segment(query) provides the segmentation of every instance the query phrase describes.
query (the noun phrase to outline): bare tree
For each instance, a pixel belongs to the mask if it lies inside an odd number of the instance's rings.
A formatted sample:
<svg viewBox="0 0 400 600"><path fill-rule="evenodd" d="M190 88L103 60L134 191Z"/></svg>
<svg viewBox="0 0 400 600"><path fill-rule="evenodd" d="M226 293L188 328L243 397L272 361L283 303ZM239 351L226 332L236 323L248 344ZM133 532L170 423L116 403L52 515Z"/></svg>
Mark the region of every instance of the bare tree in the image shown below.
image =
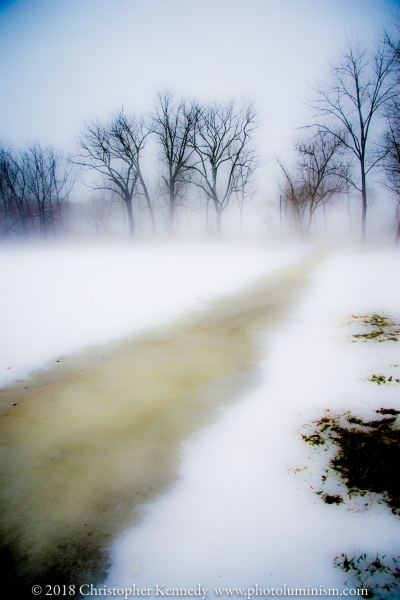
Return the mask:
<svg viewBox="0 0 400 600"><path fill-rule="evenodd" d="M298 174L291 172L278 158L277 161L283 173L284 178L282 183L280 183L280 210L284 210L286 215L288 215L292 220L295 228L298 232L302 240L304 236L304 216L306 212L308 202L308 198L305 187L303 182L299 181L296 176Z"/></svg>
<svg viewBox="0 0 400 600"><path fill-rule="evenodd" d="M381 163L385 177L383 181L384 185L391 191L396 199L396 216L397 224L395 238L395 243L398 244L400 240L400 102L393 100L387 111L388 128L383 135L381 147L384 155Z"/></svg>
<svg viewBox="0 0 400 600"><path fill-rule="evenodd" d="M215 103L201 109L198 120L194 145L198 159L193 167L199 177L195 182L212 202L216 213L216 224L217 234L221 236L221 226L222 214L228 205L235 190L238 171L242 168L245 162L252 134L257 127L256 114L252 104L244 105L239 111L235 112L234 102L224 105Z"/></svg>
<svg viewBox="0 0 400 600"><path fill-rule="evenodd" d="M284 206L291 214L302 238L308 238L313 218L318 208L324 206L344 190L349 171L348 165L344 161L342 136L338 134L335 135L325 130L318 130L313 133L311 129L309 134L294 143L294 149L298 153L293 174L278 160L284 176L284 183L281 187L281 201L283 200Z"/></svg>
<svg viewBox="0 0 400 600"><path fill-rule="evenodd" d="M10 148L0 150L0 184L1 206L1 232L3 236L22 235L27 237L38 230L41 238L46 240L50 231L55 235L56 231L65 227L68 200L75 181L72 165L68 163L62 154L49 147L44 148L37 144L33 144L24 151L15 152Z"/></svg>
<svg viewBox="0 0 400 600"><path fill-rule="evenodd" d="M325 211L326 205L344 191L350 172L349 165L345 162L343 154L343 144L340 136L331 134L325 131L318 130L309 137L301 139L294 144L295 149L298 155L298 167L305 190L308 208L308 220L305 226L306 236L309 232L312 220L317 209L323 205Z"/></svg>
<svg viewBox="0 0 400 600"><path fill-rule="evenodd" d="M43 148L38 144L33 144L23 154L23 160L26 182L30 197L36 208L36 214L38 218L40 235L43 240L47 239L50 230L54 236L57 227L63 224L63 212L66 207L68 199L75 181L72 170L72 165L66 163L62 154L49 147Z"/></svg>
<svg viewBox="0 0 400 600"><path fill-rule="evenodd" d="M162 180L168 195L169 206L167 231L169 235L173 234L176 215L177 205L182 203L185 190L191 179L190 175L192 171L193 161L195 151L192 143L199 112L197 104L193 101L181 99L176 103L171 91L165 91L158 94L155 110L152 117L153 125L153 130L157 137L161 148L161 160L163 167Z"/></svg>
<svg viewBox="0 0 400 600"><path fill-rule="evenodd" d="M109 123L104 125L97 121L91 121L86 123L78 142L82 152L73 158L74 162L85 167L96 171L107 178L102 183L92 186L96 189L105 189L116 193L124 203L127 212L131 237L135 235L135 222L133 214L133 198L140 185L140 190L145 196L154 232L156 227L152 205L141 169L141 154L145 146L150 131L143 118L138 119L133 116L127 116L121 109Z"/></svg>
<svg viewBox="0 0 400 600"><path fill-rule="evenodd" d="M319 129L327 131L339 139L358 162L360 176L358 181L352 179L351 183L361 194L362 205L361 228L361 241L366 242L367 194L367 175L376 165L379 159L372 151L371 139L373 135L373 127L376 121L382 114L386 105L397 93L395 83L391 76L393 69L393 57L383 42L377 43L373 52L369 51L362 43L349 39L340 60L330 66L331 84L316 88L317 100L311 105L323 119L318 121L317 125Z"/></svg>
<svg viewBox="0 0 400 600"><path fill-rule="evenodd" d="M381 163L383 168L384 178L383 183L393 194L396 199L396 222L397 220L395 239L395 243L399 245L400 239L400 101L398 96L389 102L386 110L387 128L382 137L380 148L383 157ZM397 39L393 38L387 31L385 34L385 42L393 60L395 81L400 86L400 18L398 15L395 25L397 30Z"/></svg>
<svg viewBox="0 0 400 600"><path fill-rule="evenodd" d="M237 170L235 177L233 201L237 204L240 214L240 234L243 234L243 215L245 206L247 206L257 193L257 189L255 181L256 172L260 165L261 164L259 159L251 149L244 158Z"/></svg>
<svg viewBox="0 0 400 600"><path fill-rule="evenodd" d="M34 216L32 208L29 202L29 197L25 173L23 166L23 161L20 153L15 153L11 147L0 149L0 233L1 237L11 237L22 236L27 238L34 229Z"/></svg>

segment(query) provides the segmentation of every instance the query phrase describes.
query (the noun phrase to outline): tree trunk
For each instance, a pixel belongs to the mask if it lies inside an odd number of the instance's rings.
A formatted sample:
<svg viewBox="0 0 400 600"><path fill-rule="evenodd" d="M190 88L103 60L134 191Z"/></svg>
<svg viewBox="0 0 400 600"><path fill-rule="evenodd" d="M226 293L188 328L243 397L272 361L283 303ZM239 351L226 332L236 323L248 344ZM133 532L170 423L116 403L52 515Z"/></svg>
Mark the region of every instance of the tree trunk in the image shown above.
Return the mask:
<svg viewBox="0 0 400 600"><path fill-rule="evenodd" d="M167 232L168 236L172 236L174 232L175 209L175 190L171 185L170 189L169 212L168 227Z"/></svg>
<svg viewBox="0 0 400 600"><path fill-rule="evenodd" d="M366 227L367 205L366 177L364 161L361 161L361 176L362 198L362 207L361 230L361 243L366 243Z"/></svg>
<svg viewBox="0 0 400 600"><path fill-rule="evenodd" d="M400 239L400 221L399 219L397 226L396 234L395 239L395 244L399 245Z"/></svg>
<svg viewBox="0 0 400 600"><path fill-rule="evenodd" d="M132 198L127 197L129 198L125 198L125 203L127 210L129 225L129 236L133 238L134 236L135 238L135 223L133 217L132 202Z"/></svg>
<svg viewBox="0 0 400 600"><path fill-rule="evenodd" d="M222 231L221 222L222 224L222 210L216 205L215 204L216 214L216 232L218 237L221 237Z"/></svg>
<svg viewBox="0 0 400 600"><path fill-rule="evenodd" d="M152 225L152 228L153 236L156 236L157 233L156 224L153 208L149 197L147 196L147 192L146 194L146 198L149 212Z"/></svg>
<svg viewBox="0 0 400 600"><path fill-rule="evenodd" d="M46 242L47 235L46 226L45 211L44 204L40 202L39 209L39 224L41 240Z"/></svg>
<svg viewBox="0 0 400 600"><path fill-rule="evenodd" d="M154 213L147 187L140 171L139 174L140 183L142 187L146 200L147 205L149 212L152 225L152 231L154 236L156 236L156 225Z"/></svg>
<svg viewBox="0 0 400 600"><path fill-rule="evenodd" d="M349 228L350 234L352 231L352 222L351 211L350 200L350 196L349 189L347 189L347 205L349 221Z"/></svg>
<svg viewBox="0 0 400 600"><path fill-rule="evenodd" d="M315 210L313 210L310 206L309 214L306 226L301 226L301 233L302 241L308 241L310 237L310 231L312 223L312 219L315 214Z"/></svg>
<svg viewBox="0 0 400 600"><path fill-rule="evenodd" d="M209 214L209 205L210 199L211 198L207 197L206 206L206 235L209 235L210 233Z"/></svg>

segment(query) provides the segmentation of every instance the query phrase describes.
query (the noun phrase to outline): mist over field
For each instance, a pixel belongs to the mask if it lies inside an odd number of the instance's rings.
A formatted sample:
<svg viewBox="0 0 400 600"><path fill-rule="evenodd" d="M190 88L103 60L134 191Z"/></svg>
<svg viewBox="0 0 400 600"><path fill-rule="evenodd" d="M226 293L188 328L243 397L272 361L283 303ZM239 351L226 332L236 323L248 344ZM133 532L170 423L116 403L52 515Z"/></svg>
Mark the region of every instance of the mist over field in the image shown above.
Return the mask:
<svg viewBox="0 0 400 600"><path fill-rule="evenodd" d="M362 76L366 82L373 64L376 40L383 40L385 31L396 40L396 2L382 0L323 2L317 0L272 2L264 0L190 3L177 0L169 2L132 0L72 2L22 0L2 3L0 22L2 84L4 91L0 100L0 136L3 164L3 188L1 237L7 240L94 236L126 237L132 229L129 202L137 236L148 237L170 233L182 236L216 235L221 217L223 234L256 235L273 242L303 235L318 241L328 238L356 240L360 233L362 179L355 151L343 145L337 149L330 166L346 165L349 177L310 207L310 189L300 201L302 215L287 194L284 167L296 184L311 173L297 172L305 156L293 144L307 144L321 127L303 131L302 127L316 122L316 87L332 84L329 64L338 65L350 39L355 47L368 49ZM368 225L372 240L389 239L395 229L396 196L386 186L381 164L368 173ZM378 107L371 122L366 158L369 169L386 122L384 106ZM212 135L212 106L216 130L223 121L228 125L214 183L207 148L218 142ZM114 149L96 150L96 130ZM117 128L125 126L125 150L116 142ZM167 118L171 148L165 146L162 130ZM243 127L243 118L248 118L245 141L234 128ZM368 98L362 100L365 121L369 118ZM125 156L128 140L136 148ZM343 125L337 118L333 126L339 131ZM241 159L232 167L233 155ZM200 139L208 126L208 138Z"/></svg>
<svg viewBox="0 0 400 600"><path fill-rule="evenodd" d="M76 597L197 596L205 599L282 595L359 595L367 591L379 599L399 597L399 368L400 116L400 31L397 2L390 0L221 0L194 2L175 0L0 0L0 63L3 93L0 98L0 562L1 580L22 597L49 595Z"/></svg>

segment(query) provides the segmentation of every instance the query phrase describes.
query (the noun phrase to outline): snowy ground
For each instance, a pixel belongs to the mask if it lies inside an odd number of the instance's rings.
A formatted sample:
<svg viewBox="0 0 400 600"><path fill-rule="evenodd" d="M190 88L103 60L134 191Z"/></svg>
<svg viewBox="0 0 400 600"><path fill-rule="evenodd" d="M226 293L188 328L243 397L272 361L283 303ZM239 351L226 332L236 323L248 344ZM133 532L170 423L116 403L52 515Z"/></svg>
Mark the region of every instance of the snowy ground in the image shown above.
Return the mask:
<svg viewBox="0 0 400 600"><path fill-rule="evenodd" d="M10 248L1 252L0 273L2 288L0 299L0 327L2 338L0 353L0 387L26 375L29 371L40 368L61 355L78 351L85 347L102 344L169 321L188 311L205 307L207 299L235 292L256 279L295 262L310 252L310 248L271 248L213 245L187 245L165 246L153 247L124 247Z"/></svg>
<svg viewBox="0 0 400 600"><path fill-rule="evenodd" d="M386 508L369 499L372 506L366 509L357 501L338 506L324 504L316 493L327 457L303 442L300 436L305 424L321 417L328 408L331 412L350 410L361 417L376 418L375 410L381 407L400 407L400 384L380 386L367 380L374 372L400 377L399 343L353 342L352 334L360 331L360 325L349 323L351 314L381 313L400 322L399 250L394 249L368 249L343 252L330 259L314 273L312 289L291 317L266 343L266 358L262 365L264 374L262 385L240 403L222 413L216 423L200 432L185 444L180 482L164 497L145 509L142 523L120 537L113 547L113 566L105 586L121 588L135 585L155 592L157 584L173 588L208 588L208 597L215 597L213 589L218 587L261 588L282 588L283 584L294 587L335 587L342 591L346 580L349 587L357 583L333 567L333 559L342 552L399 555L400 521Z"/></svg>
<svg viewBox="0 0 400 600"><path fill-rule="evenodd" d="M368 380L373 373L400 377L399 344L353 341L352 334L361 331L359 323L350 323L352 314L380 313L400 322L399 250L394 248L339 251L314 272L312 286L287 321L266 336L262 385L235 406L222 410L217 421L185 443L179 481L168 493L153 504L144 507L142 523L121 535L112 548L113 564L105 586L122 589L135 585L155 591L157 585L190 589L199 585L208 589L207 597L213 598L216 587L265 588L321 586L343 589L345 576L332 566L334 557L345 551L399 555L400 522L387 508L374 502L367 510L357 501L338 506L325 505L316 494L326 458L301 440L305 425L322 416L327 409L333 412L351 411L362 417L374 418L376 409L382 406L400 408L400 384L378 385ZM310 248L187 247L168 248L96 249L11 250L3 252L0 270L3 286L1 304L2 326L1 381L2 385L65 354L171 320L186 311L206 306L206 299L236 291L252 281L295 262L310 252Z"/></svg>

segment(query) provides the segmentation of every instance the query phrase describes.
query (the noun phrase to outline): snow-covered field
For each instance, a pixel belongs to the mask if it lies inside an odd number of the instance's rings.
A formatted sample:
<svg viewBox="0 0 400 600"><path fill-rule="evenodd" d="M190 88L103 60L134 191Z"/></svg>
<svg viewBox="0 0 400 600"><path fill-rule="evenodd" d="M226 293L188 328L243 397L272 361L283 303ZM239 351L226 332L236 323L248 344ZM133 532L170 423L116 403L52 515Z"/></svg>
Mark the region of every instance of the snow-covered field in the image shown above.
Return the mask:
<svg viewBox="0 0 400 600"><path fill-rule="evenodd" d="M214 588L246 588L319 587L344 588L345 575L333 567L333 559L342 552L399 555L400 521L388 509L371 499L367 508L357 499L338 506L325 504L315 492L320 489L320 478L327 461L324 453L305 444L301 437L305 425L323 416L327 409L334 413L348 410L367 419L374 418L377 407L400 407L400 385L394 381L400 377L400 343L355 340L352 335L364 330L350 315L380 313L400 323L400 254L397 248L368 248L336 251L314 271L310 288L283 324L278 325L265 336L265 358L261 363L262 381L259 387L233 407L221 410L216 421L184 443L179 481L153 504L144 506L141 523L120 536L112 546L112 565L105 586L111 588L145 588L156 594L156 585L189 590L199 585L208 590L207 597L214 598ZM207 300L239 290L258 278L295 263L311 252L311 248L199 246L150 248L19 250L3 251L0 269L3 288L0 307L2 320L1 385L26 375L28 371L42 367L61 354L73 352L167 322L192 309L207 308ZM369 380L373 373L393 377L391 384L381 386ZM349 588L356 583L347 577Z"/></svg>
<svg viewBox="0 0 400 600"><path fill-rule="evenodd" d="M328 260L314 274L312 288L285 324L277 328L267 342L262 385L234 407L222 412L217 422L201 431L185 445L180 480L168 494L152 505L145 508L142 523L121 536L113 547L113 565L105 586L120 588L135 585L155 592L157 583L167 588L192 589L199 584L208 590L208 597L215 597L214 588L282 588L283 584L293 587L333 587L343 590L345 580L350 588L358 583L333 567L333 559L346 550L351 556L365 552L393 556L400 555L400 521L389 509L368 498L371 506L364 511L362 502L348 502L338 506L325 504L315 492L320 489L321 474L328 460L323 452L313 449L300 438L305 424L321 417L328 408L332 412L349 410L366 419L376 418L375 410L381 407L400 407L400 384L380 386L368 380L373 373L400 376L399 344L353 341L352 334L360 332L360 325L350 323L350 315L376 312L400 321L399 249L370 249L341 252Z"/></svg>
<svg viewBox="0 0 400 600"><path fill-rule="evenodd" d="M236 292L256 279L293 263L310 252L310 248L283 248L210 245L162 245L154 247L108 247L26 248L1 250L0 279L2 286L0 301L0 326L2 341L0 352L0 386L27 375L29 371L43 367L58 356L78 351L86 347L105 343L169 321L188 311L205 307L208 299Z"/></svg>

